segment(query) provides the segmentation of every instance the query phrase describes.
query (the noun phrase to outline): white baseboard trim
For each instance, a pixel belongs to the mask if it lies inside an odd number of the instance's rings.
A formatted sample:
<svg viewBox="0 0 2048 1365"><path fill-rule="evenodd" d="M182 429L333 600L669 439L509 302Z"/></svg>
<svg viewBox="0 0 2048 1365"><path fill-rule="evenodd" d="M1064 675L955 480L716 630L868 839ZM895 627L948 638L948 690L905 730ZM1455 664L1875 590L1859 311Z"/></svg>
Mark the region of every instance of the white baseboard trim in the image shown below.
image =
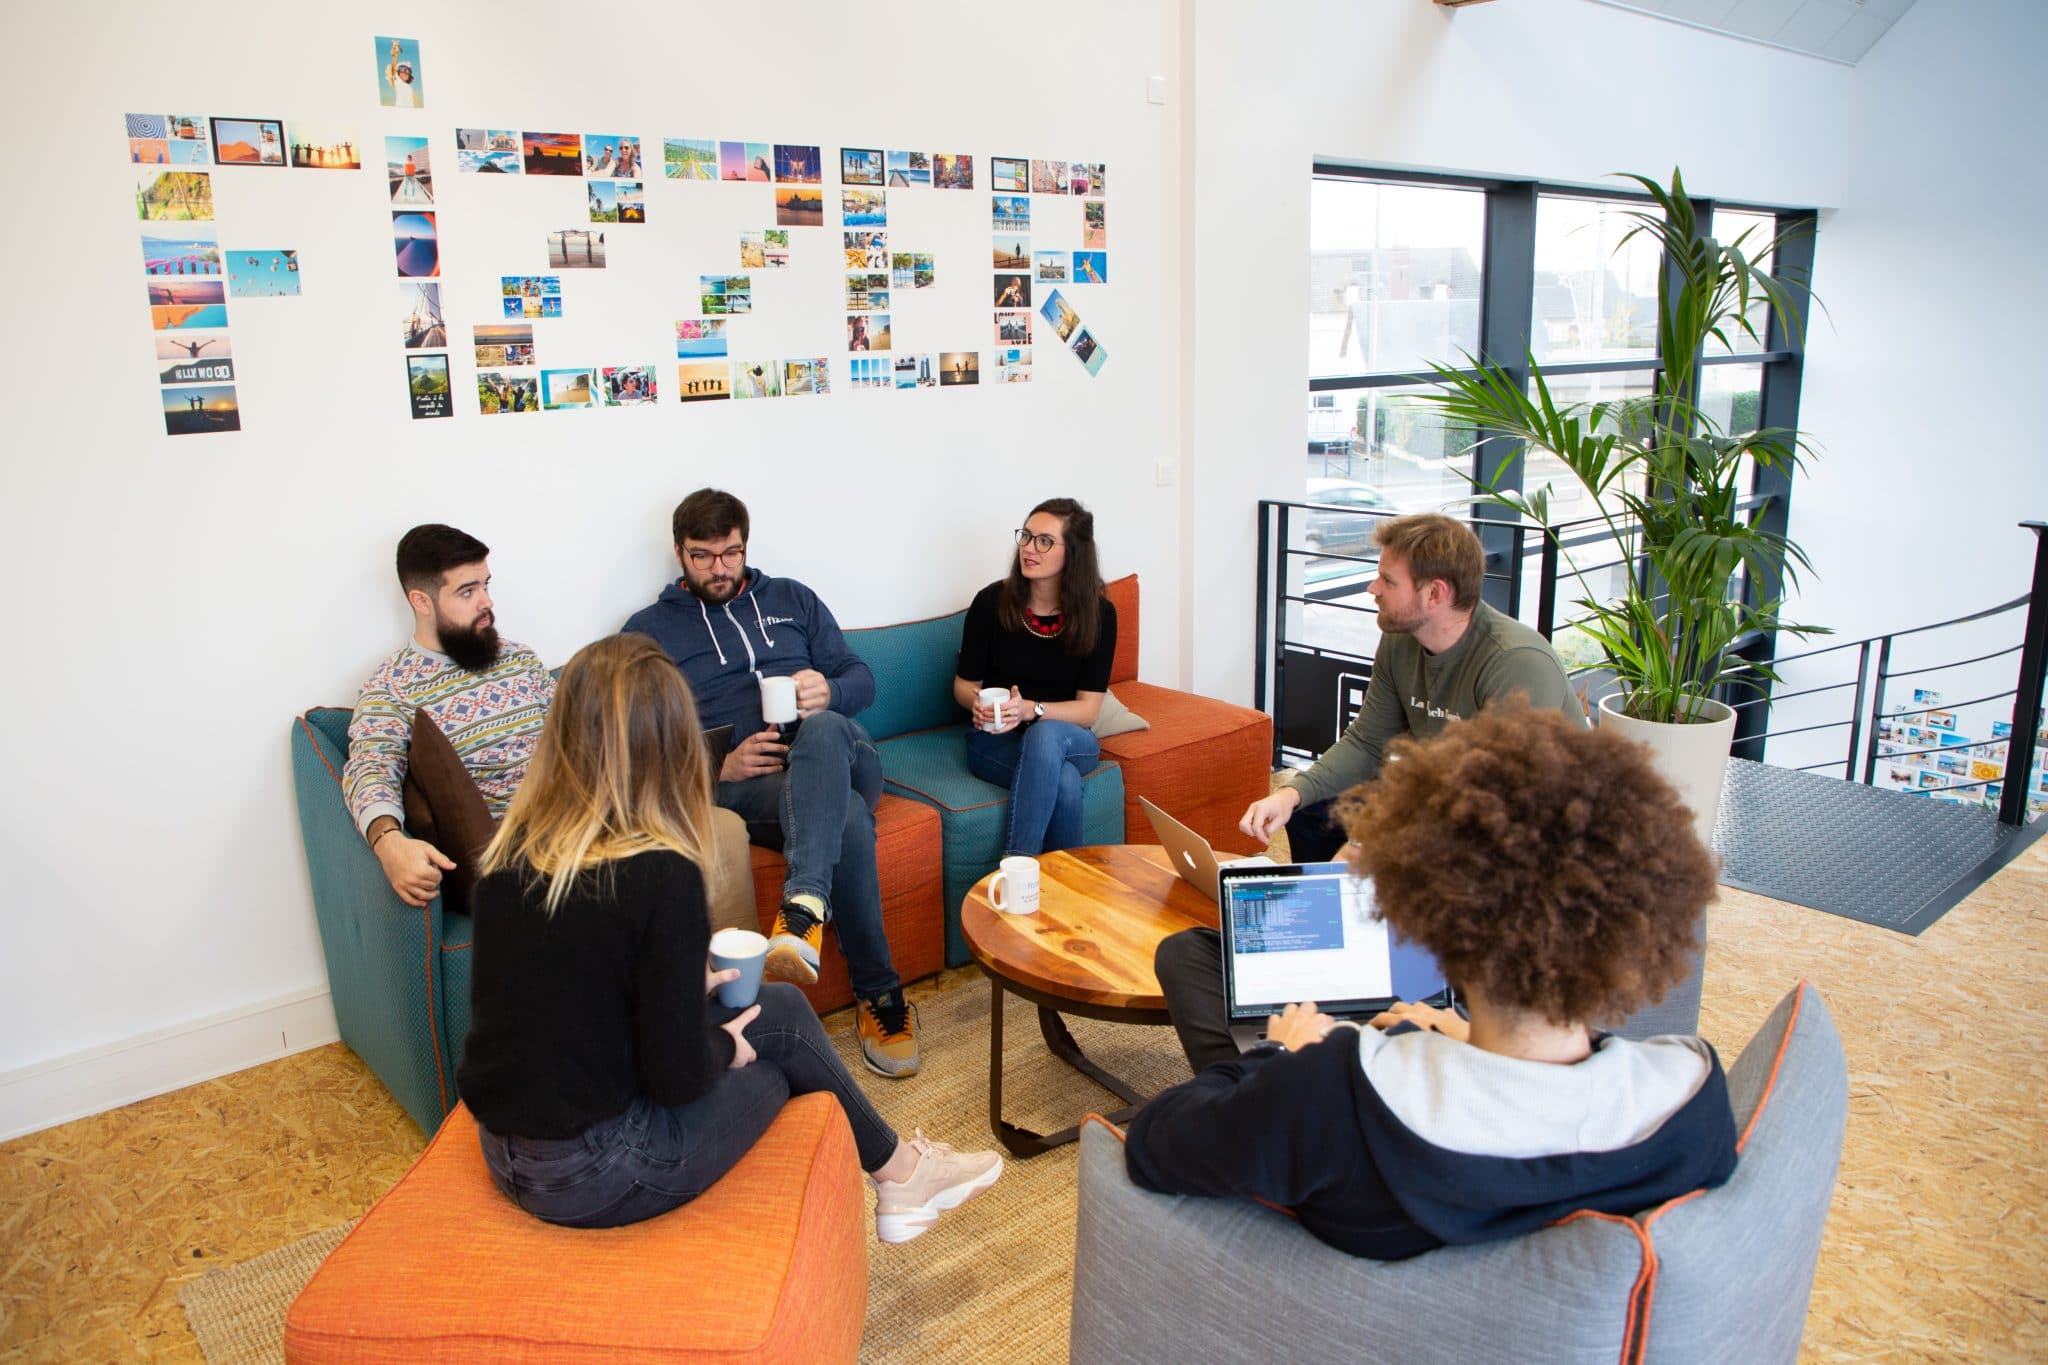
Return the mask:
<svg viewBox="0 0 2048 1365"><path fill-rule="evenodd" d="M0 1074L0 1142L337 1041L338 1037L330 992L321 986Z"/></svg>

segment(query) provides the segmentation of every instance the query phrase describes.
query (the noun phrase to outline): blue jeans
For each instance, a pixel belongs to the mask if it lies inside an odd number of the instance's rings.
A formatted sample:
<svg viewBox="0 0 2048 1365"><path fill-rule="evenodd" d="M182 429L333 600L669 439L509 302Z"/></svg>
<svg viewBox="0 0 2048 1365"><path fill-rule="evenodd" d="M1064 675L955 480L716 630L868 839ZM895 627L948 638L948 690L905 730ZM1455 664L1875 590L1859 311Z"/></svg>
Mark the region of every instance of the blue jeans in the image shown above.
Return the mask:
<svg viewBox="0 0 2048 1365"><path fill-rule="evenodd" d="M876 855L874 813L883 786L878 754L864 730L848 717L825 710L802 720L792 736L787 771L716 784L715 803L741 815L754 845L781 850L788 864L783 894L809 893L824 900L857 996L868 1000L899 986L883 927Z"/></svg>
<svg viewBox="0 0 2048 1365"><path fill-rule="evenodd" d="M1083 776L1098 765L1101 749L1092 731L1068 722L1045 719L996 735L970 726L966 736L968 768L977 778L1009 788L1010 796L1005 855L1032 855L1081 845L1083 837Z"/></svg>
<svg viewBox="0 0 2048 1365"><path fill-rule="evenodd" d="M667 1108L641 1095L621 1114L568 1139L506 1138L482 1129L480 1146L495 1185L516 1204L546 1222L575 1227L617 1227L651 1218L692 1200L728 1172L762 1135L790 1096L828 1090L836 1096L852 1127L862 1169L872 1172L888 1162L899 1141L840 1062L809 1003L793 985L770 982L760 988L761 1013L744 1033L759 1056L746 1067L721 1073L705 1094L685 1105ZM715 1024L739 1013L711 1001L708 1009Z"/></svg>

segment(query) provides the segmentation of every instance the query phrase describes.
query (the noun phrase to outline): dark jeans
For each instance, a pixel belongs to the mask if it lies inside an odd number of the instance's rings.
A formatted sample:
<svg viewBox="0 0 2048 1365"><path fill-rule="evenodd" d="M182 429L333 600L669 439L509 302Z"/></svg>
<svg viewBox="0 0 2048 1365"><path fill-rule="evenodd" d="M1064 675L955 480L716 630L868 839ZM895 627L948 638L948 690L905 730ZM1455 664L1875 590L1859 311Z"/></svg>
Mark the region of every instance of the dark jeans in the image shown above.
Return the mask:
<svg viewBox="0 0 2048 1365"><path fill-rule="evenodd" d="M1100 747L1090 730L1068 722L1045 718L997 735L970 726L966 736L968 769L978 778L1007 788L1010 793L1005 853L1035 856L1043 852L1080 846L1083 836L1084 775L1098 766Z"/></svg>
<svg viewBox="0 0 2048 1365"><path fill-rule="evenodd" d="M1155 950L1155 972L1173 1024L1192 1071L1199 1073L1214 1062L1235 1059L1241 1054L1230 1032L1221 961L1220 933L1205 927L1196 927L1166 937Z"/></svg>
<svg viewBox="0 0 2048 1365"><path fill-rule="evenodd" d="M1333 860L1348 841L1348 836L1342 828L1333 822L1333 799L1299 805L1286 824L1291 860L1296 863L1328 862Z"/></svg>
<svg viewBox="0 0 2048 1365"><path fill-rule="evenodd" d="M666 1107L639 1096L624 1113L569 1139L507 1138L482 1130L480 1146L494 1182L513 1202L546 1222L576 1227L616 1227L648 1219L684 1204L711 1187L753 1146L790 1096L829 1090L838 1100L853 1129L862 1169L872 1172L888 1162L899 1141L841 1064L808 1002L793 985L770 982L760 988L761 1013L744 1033L759 1056L745 1068L723 1072L705 1094L684 1106ZM722 1023L739 1013L710 1002L713 1023Z"/></svg>
<svg viewBox="0 0 2048 1365"><path fill-rule="evenodd" d="M882 787L879 756L864 730L848 717L827 710L803 719L791 740L787 771L716 785L715 801L745 819L751 843L782 851L788 864L783 894L808 893L824 900L856 993L865 1000L887 993L899 984L883 928L875 845L874 813Z"/></svg>

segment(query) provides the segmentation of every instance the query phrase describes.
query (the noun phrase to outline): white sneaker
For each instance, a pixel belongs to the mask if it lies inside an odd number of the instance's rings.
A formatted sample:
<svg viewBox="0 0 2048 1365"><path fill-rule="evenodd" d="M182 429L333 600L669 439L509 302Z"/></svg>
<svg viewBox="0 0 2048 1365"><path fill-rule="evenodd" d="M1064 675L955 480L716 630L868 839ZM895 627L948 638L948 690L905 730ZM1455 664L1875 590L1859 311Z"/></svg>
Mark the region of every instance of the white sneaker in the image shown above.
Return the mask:
<svg viewBox="0 0 2048 1365"><path fill-rule="evenodd" d="M905 1182L871 1180L877 1193L876 1226L879 1241L898 1245L920 1236L937 1222L940 1213L966 1203L990 1187L1003 1172L1003 1160L996 1151L958 1152L949 1145L927 1139L919 1129L909 1144L919 1153L919 1162Z"/></svg>

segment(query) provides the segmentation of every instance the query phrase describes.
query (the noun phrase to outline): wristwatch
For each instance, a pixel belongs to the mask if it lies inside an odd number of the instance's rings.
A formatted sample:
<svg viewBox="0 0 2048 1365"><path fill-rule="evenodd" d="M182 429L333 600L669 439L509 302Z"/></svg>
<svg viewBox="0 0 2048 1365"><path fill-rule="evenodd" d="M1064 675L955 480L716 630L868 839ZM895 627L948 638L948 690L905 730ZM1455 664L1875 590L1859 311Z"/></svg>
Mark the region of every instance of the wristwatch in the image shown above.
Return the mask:
<svg viewBox="0 0 2048 1365"><path fill-rule="evenodd" d="M1035 703L1033 709L1033 719L1043 719L1045 715L1045 708L1043 703Z"/></svg>

